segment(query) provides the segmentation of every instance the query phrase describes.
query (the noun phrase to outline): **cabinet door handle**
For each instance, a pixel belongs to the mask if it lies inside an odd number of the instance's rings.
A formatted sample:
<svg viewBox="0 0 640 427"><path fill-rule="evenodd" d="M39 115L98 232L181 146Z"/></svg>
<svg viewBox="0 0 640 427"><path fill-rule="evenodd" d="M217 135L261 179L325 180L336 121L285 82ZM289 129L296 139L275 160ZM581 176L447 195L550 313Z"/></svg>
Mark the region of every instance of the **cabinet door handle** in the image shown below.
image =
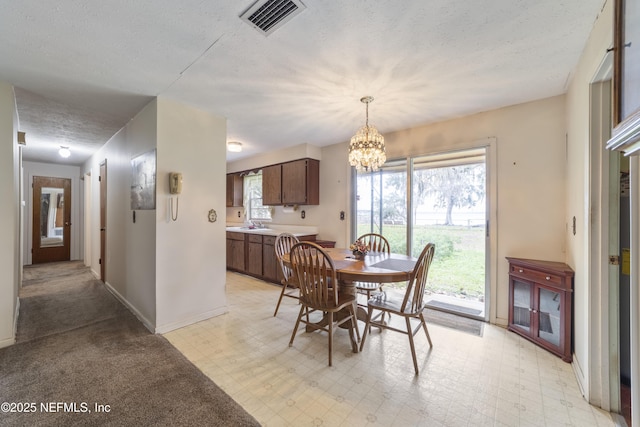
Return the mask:
<svg viewBox="0 0 640 427"><path fill-rule="evenodd" d="M535 315L538 311L534 309L535 310L532 310Z"/></svg>
<svg viewBox="0 0 640 427"><path fill-rule="evenodd" d="M546 280L550 280L550 276L546 276L545 278Z"/></svg>
<svg viewBox="0 0 640 427"><path fill-rule="evenodd" d="M521 269L519 269L519 273L523 273L523 270Z"/></svg>

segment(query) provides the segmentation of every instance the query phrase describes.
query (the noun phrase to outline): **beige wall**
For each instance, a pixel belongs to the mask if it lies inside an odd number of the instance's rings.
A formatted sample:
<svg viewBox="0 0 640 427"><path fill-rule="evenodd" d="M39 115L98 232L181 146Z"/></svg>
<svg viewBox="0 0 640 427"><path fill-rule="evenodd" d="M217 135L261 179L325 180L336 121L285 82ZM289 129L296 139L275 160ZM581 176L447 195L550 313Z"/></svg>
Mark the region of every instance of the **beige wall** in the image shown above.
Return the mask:
<svg viewBox="0 0 640 427"><path fill-rule="evenodd" d="M227 311L225 292L225 240L224 235L225 213L225 161L226 120L163 98L159 98L152 101L141 111L84 165L83 173L91 172L92 187L91 222L92 231L91 266L95 272L99 271L99 164L107 159L107 284L136 314L150 330L162 333ZM152 149L157 149L156 210L136 210L136 220L134 224L130 201L131 175L131 159ZM184 177L183 193L179 197L178 221L171 221L169 211L168 172L182 172ZM207 215L211 208L220 213L217 223L208 223Z"/></svg>
<svg viewBox="0 0 640 427"><path fill-rule="evenodd" d="M132 220L132 212L130 208L131 168L131 159L156 148L157 110L157 101L153 100L86 162L83 168L83 173L91 172L92 194L90 221L92 229L91 268L98 277L100 269L100 231L100 185L99 181L100 163L106 160L107 164L106 259L106 284L130 307L149 329L154 330L156 321L155 260L156 243L155 228L155 211L136 210L136 224Z"/></svg>
<svg viewBox="0 0 640 427"><path fill-rule="evenodd" d="M591 167L594 173L598 173L598 165L591 165L590 152L590 86L608 56L607 49L612 45L613 1L608 1L596 22L571 80L566 98L567 122L567 183L565 207L565 222L570 225L575 215L577 225L575 236L571 231L569 226L565 232L567 247L566 262L575 270L574 293L574 363L576 374L581 386L589 398L590 388L592 393L599 394L600 386L590 385L590 381L599 381L593 373L602 370L599 366L600 361L591 358L591 353L597 353L603 344L596 338L601 335L601 330L590 330L591 317L598 314L590 312L591 298L598 298L593 302L599 306L600 302L597 294L590 289L590 281L596 279L589 276L590 267L589 258L590 249L589 232L591 220L590 179ZM591 367L594 378L590 378L589 371ZM608 389L608 383L602 386Z"/></svg>
<svg viewBox="0 0 640 427"><path fill-rule="evenodd" d="M492 299L494 306L492 312L497 323L506 324L508 313L508 267L505 256L565 261L565 191L566 187L565 164L565 124L564 95L447 121L386 134L387 157L391 159L464 148L495 138L496 162L492 172L497 177L497 192L490 196L497 211L497 239L492 249L496 272L494 278L496 291ZM301 219L299 214L283 214L277 206L274 221L279 224L310 225L318 227L319 237L337 241L337 245L344 246L350 241L349 219L351 215L350 194L350 168L347 161L347 142L322 148L322 159L320 165L320 205L300 207L306 211L306 219ZM259 158L245 159L245 165L258 166ZM346 221L339 220L339 211L346 211ZM231 209L230 216L236 211Z"/></svg>
<svg viewBox="0 0 640 427"><path fill-rule="evenodd" d="M226 251L225 224L226 194L226 120L197 109L163 98L159 98L157 144L158 151L156 229L156 291L157 311L156 332L164 332L214 316L228 311L225 291ZM184 175L182 193L177 196L170 196L168 176L169 172L180 172ZM177 220L172 221L169 204L171 197L178 203ZM212 208L217 212L218 219L215 223L208 222L208 213Z"/></svg>

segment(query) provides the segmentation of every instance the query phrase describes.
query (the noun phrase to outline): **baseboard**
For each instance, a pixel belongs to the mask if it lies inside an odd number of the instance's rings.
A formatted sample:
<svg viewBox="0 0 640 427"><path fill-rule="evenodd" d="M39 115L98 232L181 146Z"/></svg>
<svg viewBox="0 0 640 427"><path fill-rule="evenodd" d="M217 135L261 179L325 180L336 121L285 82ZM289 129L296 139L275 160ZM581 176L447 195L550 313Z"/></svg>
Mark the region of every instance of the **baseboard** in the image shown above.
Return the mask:
<svg viewBox="0 0 640 427"><path fill-rule="evenodd" d="M572 361L571 365L579 387L581 393L585 398L588 402L591 399L587 391L588 387L587 380L584 375L581 367L575 353L572 353Z"/></svg>
<svg viewBox="0 0 640 427"><path fill-rule="evenodd" d="M508 319L498 318L496 318L494 324L505 328L508 326Z"/></svg>
<svg viewBox="0 0 640 427"><path fill-rule="evenodd" d="M14 315L14 323L13 332L14 340L15 342L15 337L17 337L17 328L19 316L20 304L20 299L18 296L16 299L16 307Z"/></svg>
<svg viewBox="0 0 640 427"><path fill-rule="evenodd" d="M91 268L90 271L95 278L99 280L100 280L100 276L99 275L95 270Z"/></svg>
<svg viewBox="0 0 640 427"><path fill-rule="evenodd" d="M220 308L206 312L178 322L175 322L160 326L155 328L155 333L159 334L163 334L198 322L227 313L229 308L225 306Z"/></svg>
<svg viewBox="0 0 640 427"><path fill-rule="evenodd" d="M4 340L0 340L0 348L8 347L14 345L15 343L15 337L13 338L9 338Z"/></svg>
<svg viewBox="0 0 640 427"><path fill-rule="evenodd" d="M111 293L137 317L150 332L155 333L153 324L147 319L132 305L114 288L107 282L105 282L105 286L109 291Z"/></svg>

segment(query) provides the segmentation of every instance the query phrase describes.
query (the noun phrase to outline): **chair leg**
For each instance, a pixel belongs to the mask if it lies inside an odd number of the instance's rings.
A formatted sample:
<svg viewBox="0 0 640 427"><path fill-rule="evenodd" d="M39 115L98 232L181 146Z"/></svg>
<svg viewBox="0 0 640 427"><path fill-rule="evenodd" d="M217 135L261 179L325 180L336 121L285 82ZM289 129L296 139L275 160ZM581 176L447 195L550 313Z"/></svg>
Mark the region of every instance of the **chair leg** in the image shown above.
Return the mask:
<svg viewBox="0 0 640 427"><path fill-rule="evenodd" d="M287 285L283 283L282 288L273 316L275 317L277 314L280 305L287 288Z"/></svg>
<svg viewBox="0 0 640 427"><path fill-rule="evenodd" d="M362 338L360 345L360 351L362 351L367 335L370 329L371 320L372 316L373 309L369 306L367 309L368 314L367 315L367 319Z"/></svg>
<svg viewBox="0 0 640 427"><path fill-rule="evenodd" d="M410 345L413 361L415 372L416 375L420 374L419 373L416 354L414 342L413 337L413 332L411 327L410 318L406 316L405 321L406 319L407 330L407 334L409 338Z"/></svg>
<svg viewBox="0 0 640 427"><path fill-rule="evenodd" d="M332 367L332 350L333 338L334 314L333 312L329 312L329 327L328 331L329 335L328 342L328 365Z"/></svg>
<svg viewBox="0 0 640 427"><path fill-rule="evenodd" d="M292 345L296 334L304 311L306 307L305 305L301 305L300 311L296 321L295 325L289 344L290 348ZM308 311L307 314L308 316Z"/></svg>
<svg viewBox="0 0 640 427"><path fill-rule="evenodd" d="M354 305L349 307L349 314L351 326L349 329L349 334L352 346L352 351L356 354L359 350L360 336L359 331L356 312L357 310L357 306L354 302ZM353 333L355 329L355 334Z"/></svg>
<svg viewBox="0 0 640 427"><path fill-rule="evenodd" d="M419 317L427 337L430 347L433 347L432 343L424 317L422 313L420 313Z"/></svg>

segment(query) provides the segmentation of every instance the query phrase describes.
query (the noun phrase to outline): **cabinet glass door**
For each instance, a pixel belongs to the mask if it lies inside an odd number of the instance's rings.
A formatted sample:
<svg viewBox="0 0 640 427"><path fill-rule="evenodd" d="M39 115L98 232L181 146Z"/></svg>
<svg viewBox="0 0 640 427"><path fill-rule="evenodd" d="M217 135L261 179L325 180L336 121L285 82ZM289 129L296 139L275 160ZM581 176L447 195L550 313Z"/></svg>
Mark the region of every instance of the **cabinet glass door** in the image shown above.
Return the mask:
<svg viewBox="0 0 640 427"><path fill-rule="evenodd" d="M527 331L530 331L531 323L531 285L525 282L514 280L513 287L513 324Z"/></svg>
<svg viewBox="0 0 640 427"><path fill-rule="evenodd" d="M539 308L538 337L557 347L560 346L561 331L560 327L562 299L560 293L543 288L539 288Z"/></svg>

